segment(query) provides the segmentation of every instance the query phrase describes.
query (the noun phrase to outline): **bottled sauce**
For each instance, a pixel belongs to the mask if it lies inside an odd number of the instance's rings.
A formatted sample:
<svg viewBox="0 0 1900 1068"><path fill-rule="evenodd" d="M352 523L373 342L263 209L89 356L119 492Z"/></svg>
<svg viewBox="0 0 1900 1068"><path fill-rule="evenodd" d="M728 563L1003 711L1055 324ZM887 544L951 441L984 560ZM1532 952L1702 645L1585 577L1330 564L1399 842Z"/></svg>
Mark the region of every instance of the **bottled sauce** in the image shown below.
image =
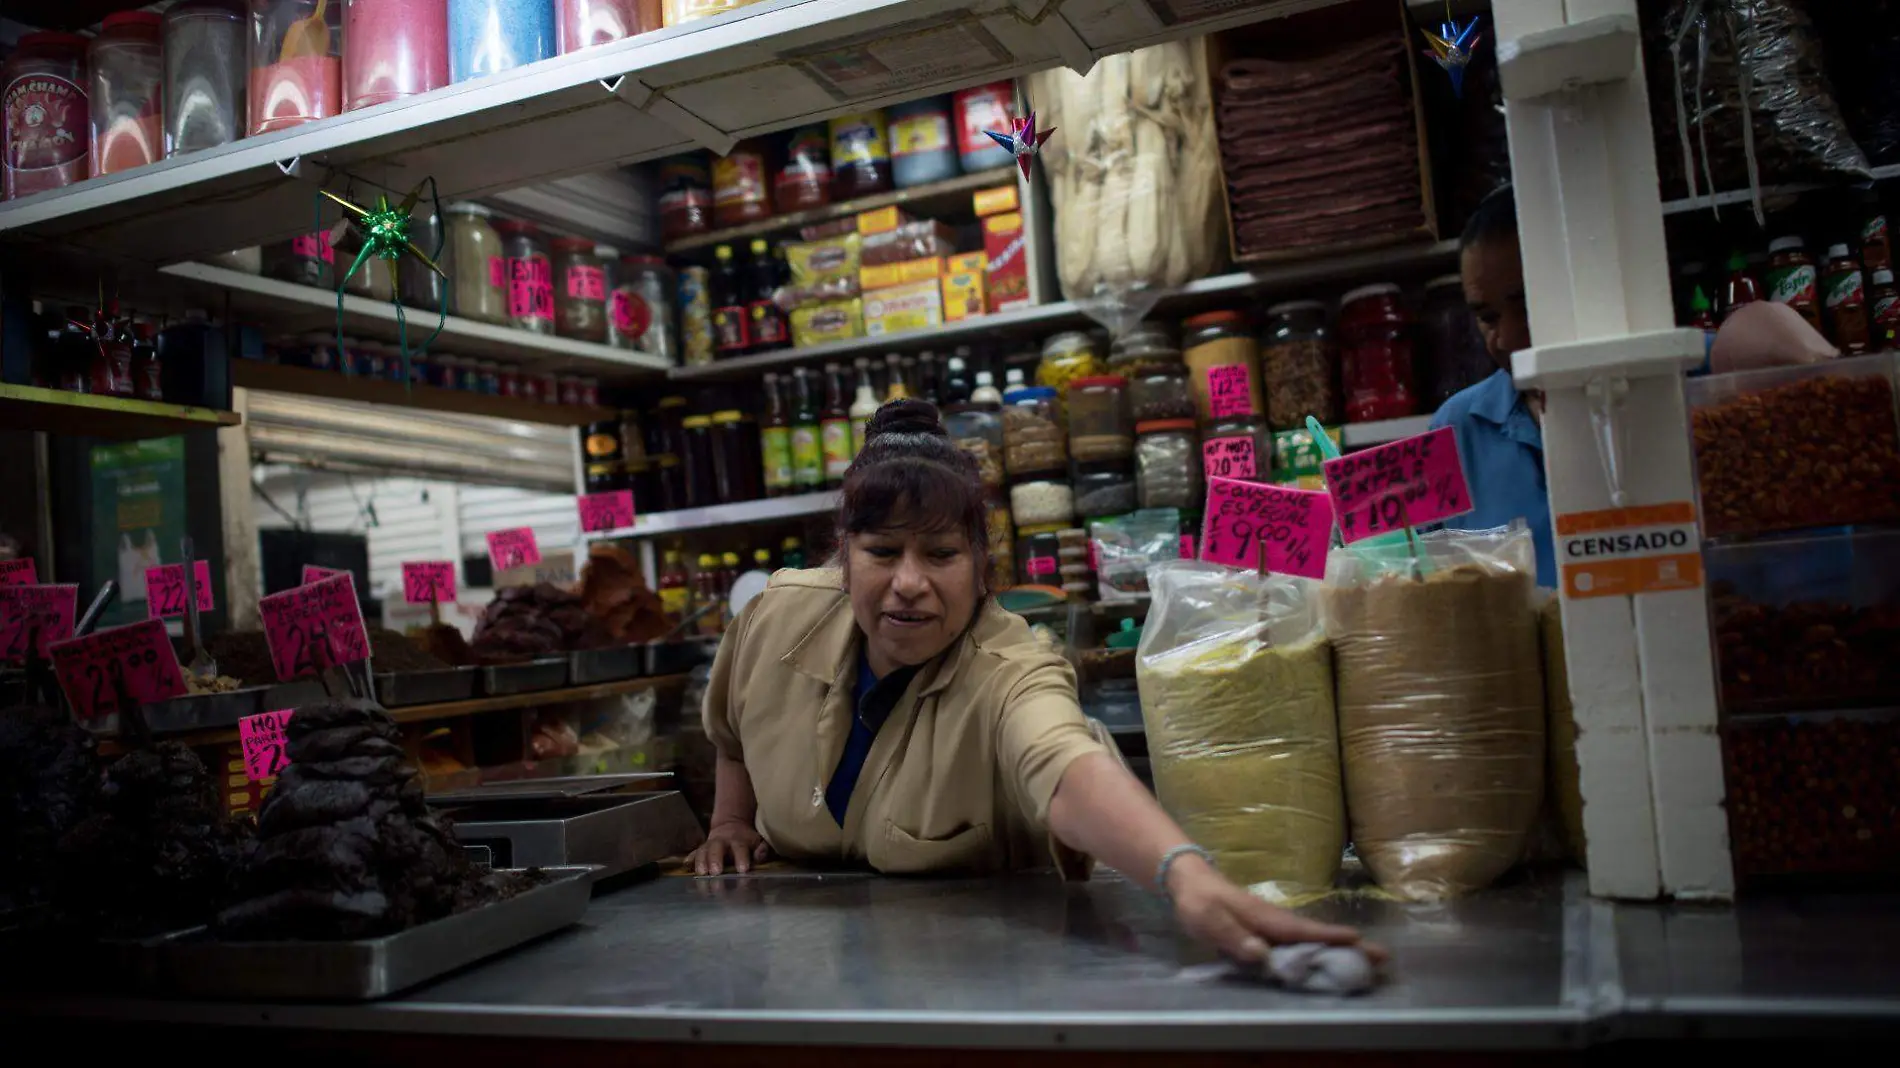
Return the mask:
<svg viewBox="0 0 1900 1068"><path fill-rule="evenodd" d="M0 199L13 199L72 184L90 177L88 80L85 59L87 39L74 34L46 32L24 34L5 63L3 81L8 88L4 108L5 142L0 164ZM40 117L29 122L30 113Z"/></svg>
<svg viewBox="0 0 1900 1068"><path fill-rule="evenodd" d="M794 536L788 536L781 542L781 563L784 568L802 569L806 566L805 555L800 539Z"/></svg>
<svg viewBox="0 0 1900 1068"><path fill-rule="evenodd" d="M91 169L93 177L115 173L156 161L163 157L163 64L161 54L162 16L152 12L124 11L106 16L88 48Z"/></svg>
<svg viewBox="0 0 1900 1068"><path fill-rule="evenodd" d="M865 448L868 424L879 406L871 375L869 358L860 356L855 362L857 381L854 399L849 409L851 425L851 447L853 458Z"/></svg>
<svg viewBox="0 0 1900 1068"><path fill-rule="evenodd" d="M763 548L756 548L751 555L754 568L769 574L773 571L770 550Z"/></svg>
<svg viewBox="0 0 1900 1068"><path fill-rule="evenodd" d="M250 137L269 133L338 114L341 104L342 4L307 0L249 0L252 30L249 49L250 77L247 95Z"/></svg>
<svg viewBox="0 0 1900 1068"><path fill-rule="evenodd" d="M493 226L501 239L505 279L508 289L508 315L511 326L538 334L551 335L555 332L555 307L552 265L538 225L520 220L496 219Z"/></svg>
<svg viewBox="0 0 1900 1068"><path fill-rule="evenodd" d="M664 159L659 166L659 203L662 239L667 242L708 232L712 226L713 197L710 174L702 156L694 153Z"/></svg>
<svg viewBox="0 0 1900 1068"><path fill-rule="evenodd" d="M778 171L774 185L774 200L779 211L788 213L825 206L830 202L832 181L829 159L828 132L824 125L813 125L794 130L787 139L783 165Z"/></svg>
<svg viewBox="0 0 1900 1068"><path fill-rule="evenodd" d="M840 201L888 191L891 187L891 166L887 146L887 129L884 114L878 110L859 114L838 116L829 121L833 194Z"/></svg>
<svg viewBox="0 0 1900 1068"><path fill-rule="evenodd" d="M1709 331L1717 330L1717 323L1713 313L1711 303L1699 285L1693 288L1690 304L1691 316L1685 325Z"/></svg>
<svg viewBox="0 0 1900 1068"><path fill-rule="evenodd" d="M912 394L905 376L902 356L892 353L885 357L888 384L885 399L886 404L896 400L910 398Z"/></svg>
<svg viewBox="0 0 1900 1068"><path fill-rule="evenodd" d="M745 285L730 245L720 245L715 248L715 265L710 280L710 291L715 356L723 358L745 355L751 347L745 302Z"/></svg>
<svg viewBox="0 0 1900 1068"><path fill-rule="evenodd" d="M799 492L813 492L822 489L826 481L821 436L820 410L811 376L804 368L794 371L792 417L792 462L794 487Z"/></svg>
<svg viewBox="0 0 1900 1068"><path fill-rule="evenodd" d="M1741 252L1734 252L1727 261L1728 272L1721 314L1724 319L1740 306L1764 299L1763 288Z"/></svg>
<svg viewBox="0 0 1900 1068"><path fill-rule="evenodd" d="M1868 350L1869 326L1863 275L1860 264L1850 253L1847 244L1839 243L1829 246L1822 286L1829 337L1845 354L1857 354Z"/></svg>
<svg viewBox="0 0 1900 1068"><path fill-rule="evenodd" d="M1005 395L1011 391L1022 388L1026 385L1024 373L1022 367L1011 367L1006 369L1005 382L1003 389Z"/></svg>
<svg viewBox="0 0 1900 1068"><path fill-rule="evenodd" d="M1879 204L1878 196L1870 191L1863 194L1864 200L1860 241L1862 266L1869 272L1892 268L1892 251L1887 222Z"/></svg>
<svg viewBox="0 0 1900 1068"><path fill-rule="evenodd" d="M1770 242L1771 264L1767 280L1768 299L1789 305L1802 315L1817 332L1822 330L1816 268L1799 236L1783 236Z"/></svg>
<svg viewBox="0 0 1900 1068"><path fill-rule="evenodd" d="M245 93L248 25L243 7L220 0L184 0L165 11L163 38L166 157L238 141L246 128Z"/></svg>
<svg viewBox="0 0 1900 1068"><path fill-rule="evenodd" d="M776 372L767 372L764 377L766 411L761 426L761 445L764 489L768 497L784 496L792 492L794 484L791 419L782 388L783 380Z"/></svg>
<svg viewBox="0 0 1900 1068"><path fill-rule="evenodd" d="M821 443L826 488L835 489L840 486L853 458L853 437L851 417L846 398L847 393L843 371L839 364L831 363L825 366L826 388L825 403L821 413Z"/></svg>
<svg viewBox="0 0 1900 1068"><path fill-rule="evenodd" d="M554 275L556 332L560 337L605 344L607 338L606 304L608 287L605 268L595 254L593 241L587 238L559 237L551 241L551 262Z"/></svg>
<svg viewBox="0 0 1900 1068"><path fill-rule="evenodd" d="M708 507L721 501L710 418L704 415L695 415L682 418L683 442L682 459L685 472L686 506L690 508Z"/></svg>
<svg viewBox="0 0 1900 1068"><path fill-rule="evenodd" d="M762 497L762 462L759 451L759 434L756 424L735 408L714 412L711 418L715 478L719 501L744 501Z"/></svg>
<svg viewBox="0 0 1900 1068"><path fill-rule="evenodd" d="M739 573L741 559L738 553L734 551L726 551L720 557L721 567L720 583L722 600L729 598L732 587Z"/></svg>
<svg viewBox="0 0 1900 1068"><path fill-rule="evenodd" d="M900 189L944 180L957 176L960 171L957 148L952 137L952 107L950 97L938 96L896 105L889 110L889 142L893 182Z"/></svg>
<svg viewBox="0 0 1900 1068"><path fill-rule="evenodd" d="M987 135L987 131L1004 131L1009 129L1014 107L1014 86L1008 80L969 88L954 93L953 103L960 167L967 173L1009 166L1013 163L1011 154Z"/></svg>
<svg viewBox="0 0 1900 1068"><path fill-rule="evenodd" d="M1893 273L1889 267L1871 271L1870 285L1867 303L1870 311L1870 345L1879 350L1892 349L1900 332L1900 290L1896 289Z"/></svg>
<svg viewBox="0 0 1900 1068"><path fill-rule="evenodd" d="M932 353L925 352L916 357L917 377L920 398L932 404L940 406L943 402L939 384L938 361Z"/></svg>
<svg viewBox="0 0 1900 1068"><path fill-rule="evenodd" d="M1382 282L1350 291L1342 300L1338 328L1341 344L1342 376L1346 421L1365 422L1402 417L1416 413L1417 403L1413 387L1412 324L1400 299L1399 286Z"/></svg>
<svg viewBox="0 0 1900 1068"><path fill-rule="evenodd" d="M718 608L721 597L718 585L718 565L715 555L703 552L698 558L695 578L692 610L695 615L695 631L702 636L717 636L723 629L723 614Z"/></svg>
<svg viewBox="0 0 1900 1068"><path fill-rule="evenodd" d="M678 549L666 549L663 554L662 568L658 579L659 593L663 612L669 627L677 627L684 621L691 607L692 594L690 577Z"/></svg>
<svg viewBox="0 0 1900 1068"><path fill-rule="evenodd" d="M959 350L959 354L951 356L946 363L943 385L941 391L943 403L948 404L967 403L970 399L973 387L970 381L966 359Z"/></svg>
<svg viewBox="0 0 1900 1068"><path fill-rule="evenodd" d="M584 485L588 494L606 492L624 488L624 471L625 453L623 445L621 421L617 417L589 424L583 431L582 438L584 458Z"/></svg>
<svg viewBox="0 0 1900 1068"><path fill-rule="evenodd" d="M979 370L975 376L975 385L971 393L970 399L973 404L1000 406L1002 402L1002 392L996 388L992 373L988 370Z"/></svg>
<svg viewBox="0 0 1900 1068"><path fill-rule="evenodd" d="M757 138L738 142L725 156L716 158L712 165L713 222L716 227L731 227L768 218L773 212L768 183L768 173L764 141Z"/></svg>
<svg viewBox="0 0 1900 1068"><path fill-rule="evenodd" d="M779 281L778 262L770 253L765 238L754 238L750 245L752 256L747 272L749 281L746 307L749 351L756 353L788 348L792 345L788 322L784 312L773 299Z"/></svg>
<svg viewBox="0 0 1900 1068"><path fill-rule="evenodd" d="M96 354L92 362L88 392L95 394L128 397L134 396L131 344L116 317L116 308L95 313L92 323L92 337L96 344Z"/></svg>

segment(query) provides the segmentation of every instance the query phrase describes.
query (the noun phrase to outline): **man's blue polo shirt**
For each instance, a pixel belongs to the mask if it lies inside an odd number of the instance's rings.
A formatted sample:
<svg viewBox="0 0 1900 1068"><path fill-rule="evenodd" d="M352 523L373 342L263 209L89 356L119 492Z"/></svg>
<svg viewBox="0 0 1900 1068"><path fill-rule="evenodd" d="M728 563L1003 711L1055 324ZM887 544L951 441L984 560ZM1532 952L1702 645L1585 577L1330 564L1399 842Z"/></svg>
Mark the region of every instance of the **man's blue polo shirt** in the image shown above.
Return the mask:
<svg viewBox="0 0 1900 1068"><path fill-rule="evenodd" d="M1538 585L1554 588L1557 578L1540 427L1528 412L1508 371L1501 370L1450 397L1433 417L1432 428L1453 427L1474 503L1473 512L1449 520L1446 525L1461 529L1481 529L1506 525L1516 518L1526 520L1534 538Z"/></svg>

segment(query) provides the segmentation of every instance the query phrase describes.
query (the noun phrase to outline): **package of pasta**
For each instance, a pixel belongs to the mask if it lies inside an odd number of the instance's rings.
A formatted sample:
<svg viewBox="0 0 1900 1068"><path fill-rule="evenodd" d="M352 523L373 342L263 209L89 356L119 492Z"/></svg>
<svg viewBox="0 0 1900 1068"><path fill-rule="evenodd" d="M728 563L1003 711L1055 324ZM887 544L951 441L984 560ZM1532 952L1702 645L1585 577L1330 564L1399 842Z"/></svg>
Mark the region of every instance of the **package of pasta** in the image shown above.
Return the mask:
<svg viewBox="0 0 1900 1068"><path fill-rule="evenodd" d="M1393 546L1360 546L1330 555L1320 614L1334 654L1341 753L1351 834L1358 856L1382 888L1405 900L1436 900L1483 888L1518 862L1539 816L1545 782L1545 705L1533 547L1529 530L1519 524L1485 531L1439 530Z"/></svg>
<svg viewBox="0 0 1900 1068"><path fill-rule="evenodd" d="M1174 561L1150 569L1152 603L1137 652L1136 675L1156 792L1161 803L1194 841L1211 850L1225 875L1275 901L1296 902L1330 891L1341 861L1346 831L1334 705L1331 654L1311 600L1317 584L1291 577L1257 575L1199 561Z"/></svg>

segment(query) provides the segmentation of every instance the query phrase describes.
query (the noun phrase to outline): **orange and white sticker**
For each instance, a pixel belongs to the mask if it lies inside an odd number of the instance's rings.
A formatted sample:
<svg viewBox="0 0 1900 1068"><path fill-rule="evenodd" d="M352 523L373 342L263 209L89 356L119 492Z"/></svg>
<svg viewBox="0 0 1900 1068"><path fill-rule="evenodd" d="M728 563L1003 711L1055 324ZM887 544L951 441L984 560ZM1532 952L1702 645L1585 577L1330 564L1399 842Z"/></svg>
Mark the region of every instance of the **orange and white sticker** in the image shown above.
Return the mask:
<svg viewBox="0 0 1900 1068"><path fill-rule="evenodd" d="M1559 515L1555 522L1556 544L1565 592L1572 598L1619 596L1700 588L1703 580L1699 535L1693 504L1686 502Z"/></svg>

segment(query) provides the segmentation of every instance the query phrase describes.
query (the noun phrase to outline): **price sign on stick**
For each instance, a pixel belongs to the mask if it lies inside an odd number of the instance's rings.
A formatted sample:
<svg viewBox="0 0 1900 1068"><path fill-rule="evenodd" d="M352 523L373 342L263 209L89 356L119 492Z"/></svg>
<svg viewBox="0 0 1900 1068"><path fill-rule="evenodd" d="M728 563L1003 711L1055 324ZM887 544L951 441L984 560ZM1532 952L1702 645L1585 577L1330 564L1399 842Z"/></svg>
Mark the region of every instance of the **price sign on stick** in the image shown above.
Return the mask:
<svg viewBox="0 0 1900 1068"><path fill-rule="evenodd" d="M184 695L188 690L162 620L151 619L59 642L51 649L55 670L62 689L79 719L89 721L132 710L136 707Z"/></svg>
<svg viewBox="0 0 1900 1068"><path fill-rule="evenodd" d="M267 712L241 718L238 724L247 780L255 782L264 782L275 778L289 762L286 750L286 728L294 710L287 709Z"/></svg>
<svg viewBox="0 0 1900 1068"><path fill-rule="evenodd" d="M1203 443L1205 475L1210 478L1241 479L1252 479L1258 477L1253 438L1245 436L1211 439Z"/></svg>
<svg viewBox="0 0 1900 1068"><path fill-rule="evenodd" d="M336 575L346 575L350 573L342 570L321 567L314 565L303 565L299 585L308 585Z"/></svg>
<svg viewBox="0 0 1900 1068"><path fill-rule="evenodd" d="M1349 543L1470 512L1472 504L1453 430L1447 427L1324 461L1323 470L1343 541Z"/></svg>
<svg viewBox="0 0 1900 1068"><path fill-rule="evenodd" d="M405 602L413 604L426 604L438 602L453 602L457 595L455 564L450 561L403 562L402 567L403 593Z"/></svg>
<svg viewBox="0 0 1900 1068"><path fill-rule="evenodd" d="M273 665L281 681L318 674L329 667L366 660L371 655L367 635L351 576L343 574L268 596L258 602Z"/></svg>
<svg viewBox="0 0 1900 1068"><path fill-rule="evenodd" d="M589 533L627 528L633 525L635 517L633 495L629 489L609 492L584 495L577 498L577 505L582 532Z"/></svg>
<svg viewBox="0 0 1900 1068"><path fill-rule="evenodd" d="M36 651L42 657L50 656L51 645L72 637L76 615L77 584L43 585L0 585L0 662L23 663L30 651Z"/></svg>
<svg viewBox="0 0 1900 1068"><path fill-rule="evenodd" d="M1323 578L1333 518L1330 500L1325 492L1260 484L1216 477L1209 480L1200 559L1248 569L1258 567L1260 544L1266 547L1265 565L1269 571L1311 578Z"/></svg>
<svg viewBox="0 0 1900 1068"><path fill-rule="evenodd" d="M1210 367L1207 372L1207 388L1209 413L1216 420L1236 416L1244 416L1252 413L1251 378L1249 368L1241 364Z"/></svg>
<svg viewBox="0 0 1900 1068"><path fill-rule="evenodd" d="M522 527L490 532L486 535L492 564L496 571L538 563L542 559L532 528Z"/></svg>
<svg viewBox="0 0 1900 1068"><path fill-rule="evenodd" d="M9 585L25 585L38 584L35 560L30 557L5 560L0 560L0 586Z"/></svg>
<svg viewBox="0 0 1900 1068"><path fill-rule="evenodd" d="M170 564L146 569L148 618L166 618L186 615L186 585L182 564ZM198 611L211 612L214 606L208 562L204 560L194 561Z"/></svg>

